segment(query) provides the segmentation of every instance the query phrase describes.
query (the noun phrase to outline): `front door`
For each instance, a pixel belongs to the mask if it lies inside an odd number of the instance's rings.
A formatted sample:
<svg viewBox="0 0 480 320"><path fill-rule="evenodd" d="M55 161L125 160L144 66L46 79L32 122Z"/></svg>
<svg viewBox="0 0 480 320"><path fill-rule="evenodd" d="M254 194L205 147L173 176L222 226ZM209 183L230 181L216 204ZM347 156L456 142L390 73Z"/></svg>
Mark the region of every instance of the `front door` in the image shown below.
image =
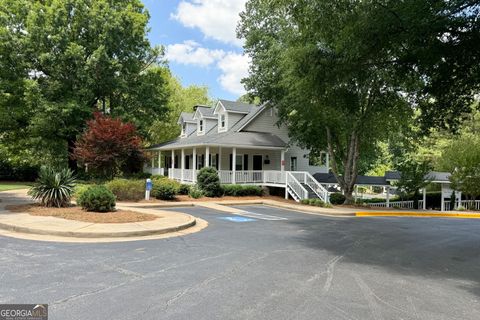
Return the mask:
<svg viewBox="0 0 480 320"><path fill-rule="evenodd" d="M262 155L253 155L253 169L254 171L258 171L263 170L263 159Z"/></svg>

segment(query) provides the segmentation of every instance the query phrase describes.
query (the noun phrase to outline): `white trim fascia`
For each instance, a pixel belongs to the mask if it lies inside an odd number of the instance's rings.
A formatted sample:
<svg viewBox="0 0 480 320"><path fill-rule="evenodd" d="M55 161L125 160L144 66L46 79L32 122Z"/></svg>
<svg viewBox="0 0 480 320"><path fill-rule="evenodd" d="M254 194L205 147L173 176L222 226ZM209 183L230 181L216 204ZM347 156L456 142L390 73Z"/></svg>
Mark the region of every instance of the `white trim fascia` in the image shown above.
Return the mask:
<svg viewBox="0 0 480 320"><path fill-rule="evenodd" d="M246 111L248 112L242 111L236 111L230 110L226 110L227 113L231 113L244 114L248 114L251 112Z"/></svg>
<svg viewBox="0 0 480 320"><path fill-rule="evenodd" d="M226 112L226 108L224 106L221 102L220 100L218 101L217 102L217 103L214 109L214 110L213 114L217 114L218 109L217 111L217 109L219 105L222 107L225 112Z"/></svg>
<svg viewBox="0 0 480 320"><path fill-rule="evenodd" d="M178 150L186 148L201 147L208 147L206 146L215 147L237 148L246 149L256 149L277 150L286 150L286 148L284 147L280 147L258 146L239 145L229 144L223 144L207 143L205 144L188 144L174 147L164 146L156 148L146 149L149 150Z"/></svg>

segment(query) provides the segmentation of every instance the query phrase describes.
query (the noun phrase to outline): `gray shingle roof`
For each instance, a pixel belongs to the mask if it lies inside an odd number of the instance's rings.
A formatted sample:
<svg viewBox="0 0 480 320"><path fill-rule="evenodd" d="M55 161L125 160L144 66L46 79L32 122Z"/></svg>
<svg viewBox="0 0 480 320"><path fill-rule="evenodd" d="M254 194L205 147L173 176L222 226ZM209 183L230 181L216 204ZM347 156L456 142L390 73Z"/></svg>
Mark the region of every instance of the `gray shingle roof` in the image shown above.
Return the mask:
<svg viewBox="0 0 480 320"><path fill-rule="evenodd" d="M381 176L370 176L358 175L355 183L359 185L383 186L388 186L389 184L385 179L385 177ZM317 173L313 175L316 180L321 183L326 184L337 184L337 181L333 173L329 172L330 173Z"/></svg>
<svg viewBox="0 0 480 320"><path fill-rule="evenodd" d="M183 119L183 121L190 122L194 122L193 118L194 114L193 113L181 112L178 123L180 123L180 119Z"/></svg>
<svg viewBox="0 0 480 320"><path fill-rule="evenodd" d="M205 106L196 106L196 111L200 112L203 117L215 117L214 113L213 115L214 108Z"/></svg>
<svg viewBox="0 0 480 320"><path fill-rule="evenodd" d="M254 132L247 132L239 131L243 126L265 109L265 106L258 107L251 105L229 101L232 103L248 106L250 112L244 116L236 123L231 126L227 132L219 133L217 123L207 132L203 135L197 136L196 130L187 137L183 138L178 138L172 141L154 145L149 148L153 149L161 148L160 149L178 148L183 146L206 145L231 145L251 147L262 147L285 148L287 144L277 136L270 133ZM213 108L202 106L198 106L197 109L203 116L209 115L213 115Z"/></svg>
<svg viewBox="0 0 480 320"><path fill-rule="evenodd" d="M241 102L225 100L221 99L218 101L224 106L227 111L239 112L244 113L249 113L252 109L257 107L254 105L249 104Z"/></svg>
<svg viewBox="0 0 480 320"><path fill-rule="evenodd" d="M194 134L186 138L180 138L173 141L167 142L161 144L153 145L150 149L165 149L204 145L217 145L230 146L230 145L250 147L261 147L284 148L286 147L286 143L277 136L270 133L250 132L225 132L227 133L210 134L206 134L202 136L198 136ZM216 132L216 126L213 130Z"/></svg>
<svg viewBox="0 0 480 320"><path fill-rule="evenodd" d="M429 180L437 182L451 183L450 182L449 178L451 174L447 172L444 172L432 171L425 176L425 180ZM399 180L401 177L401 172L397 171L387 171L385 174L385 179L388 180Z"/></svg>

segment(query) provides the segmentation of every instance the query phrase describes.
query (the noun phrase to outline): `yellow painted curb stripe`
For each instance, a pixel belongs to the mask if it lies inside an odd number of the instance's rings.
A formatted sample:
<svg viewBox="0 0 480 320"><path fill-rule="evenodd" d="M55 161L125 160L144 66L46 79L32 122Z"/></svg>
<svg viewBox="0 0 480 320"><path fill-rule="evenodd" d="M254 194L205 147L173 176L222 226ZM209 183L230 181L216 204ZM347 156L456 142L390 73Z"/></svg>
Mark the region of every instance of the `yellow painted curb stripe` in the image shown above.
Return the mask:
<svg viewBox="0 0 480 320"><path fill-rule="evenodd" d="M428 213L408 212L356 212L355 215L359 217L363 217L384 216L399 216L422 217L443 217L466 218L476 218L480 219L480 214L473 214L451 213L444 213L432 214Z"/></svg>

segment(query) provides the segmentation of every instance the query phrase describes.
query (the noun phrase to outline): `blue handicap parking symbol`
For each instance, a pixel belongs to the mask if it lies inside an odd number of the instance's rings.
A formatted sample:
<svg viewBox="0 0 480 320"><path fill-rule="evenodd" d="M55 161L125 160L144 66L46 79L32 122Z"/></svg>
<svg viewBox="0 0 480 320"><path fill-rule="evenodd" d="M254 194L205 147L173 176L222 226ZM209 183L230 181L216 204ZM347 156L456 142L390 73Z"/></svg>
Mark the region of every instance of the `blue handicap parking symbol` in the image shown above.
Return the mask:
<svg viewBox="0 0 480 320"><path fill-rule="evenodd" d="M233 222L247 222L256 221L256 219L249 218L237 216L228 216L224 217L219 217L219 219L221 219Z"/></svg>

